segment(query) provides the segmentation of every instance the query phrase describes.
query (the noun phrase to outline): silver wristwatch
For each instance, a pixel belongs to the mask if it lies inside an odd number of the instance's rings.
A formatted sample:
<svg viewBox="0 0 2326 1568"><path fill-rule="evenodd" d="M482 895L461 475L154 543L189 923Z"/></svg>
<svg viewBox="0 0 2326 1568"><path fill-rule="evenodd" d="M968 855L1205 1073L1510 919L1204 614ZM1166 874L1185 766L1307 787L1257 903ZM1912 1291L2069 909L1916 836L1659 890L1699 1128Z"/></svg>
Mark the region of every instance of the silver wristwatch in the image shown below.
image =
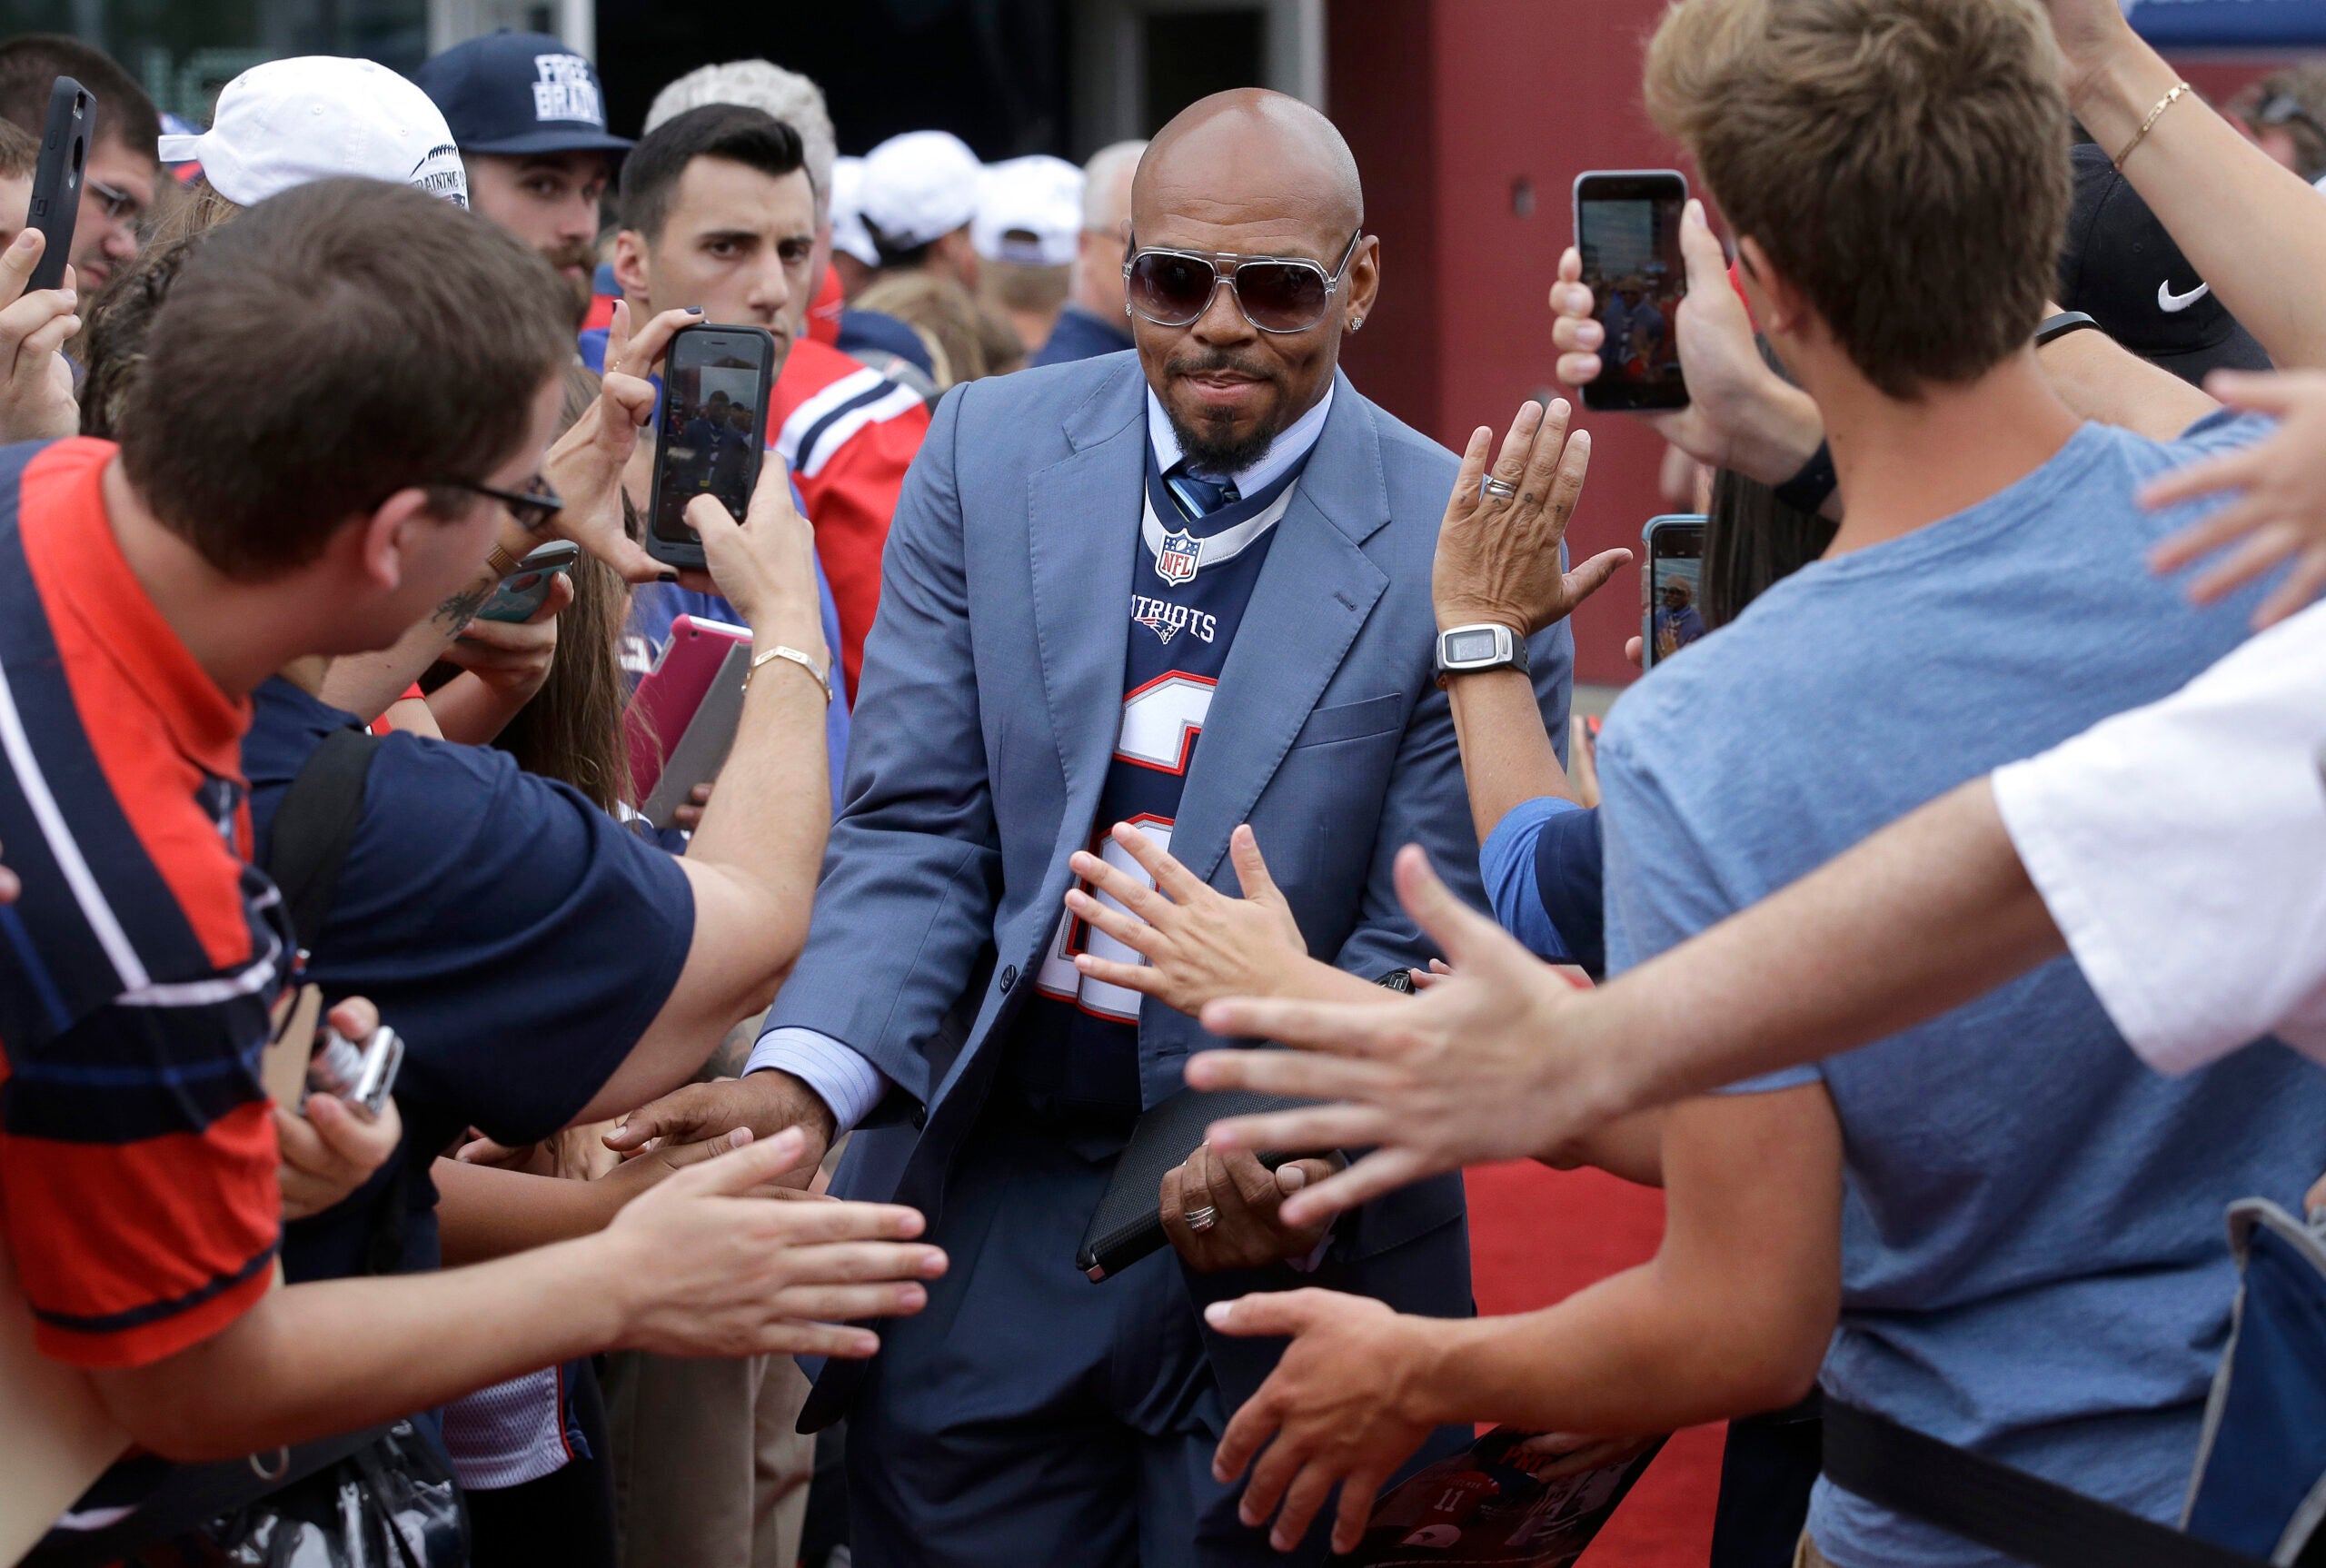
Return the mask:
<svg viewBox="0 0 2326 1568"><path fill-rule="evenodd" d="M1443 687L1449 676L1511 667L1522 674L1528 672L1526 641L1509 626L1494 623L1473 623L1448 629L1438 633L1435 664L1438 684Z"/></svg>

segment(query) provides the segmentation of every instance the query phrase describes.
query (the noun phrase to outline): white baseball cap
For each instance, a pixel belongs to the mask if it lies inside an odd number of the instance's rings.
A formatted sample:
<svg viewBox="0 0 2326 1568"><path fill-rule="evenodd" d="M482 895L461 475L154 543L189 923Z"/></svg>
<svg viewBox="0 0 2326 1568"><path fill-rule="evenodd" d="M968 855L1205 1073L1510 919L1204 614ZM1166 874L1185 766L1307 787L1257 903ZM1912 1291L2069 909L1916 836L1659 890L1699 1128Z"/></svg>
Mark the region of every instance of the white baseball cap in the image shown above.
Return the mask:
<svg viewBox="0 0 2326 1568"><path fill-rule="evenodd" d="M972 223L983 166L960 138L939 130L900 134L879 144L865 157L858 212L871 231L894 247L906 249L924 245Z"/></svg>
<svg viewBox="0 0 2326 1568"><path fill-rule="evenodd" d="M876 268L880 264L878 251L865 227L859 207L865 160L860 157L839 156L833 164L830 213L833 250L853 257L867 266Z"/></svg>
<svg viewBox="0 0 2326 1568"><path fill-rule="evenodd" d="M247 207L298 185L336 176L358 176L411 184L467 207L464 169L444 116L422 89L393 71L368 60L327 56L303 56L266 62L241 73L222 90L210 128L199 135L162 136L159 151L163 164L198 161L209 184L230 201Z"/></svg>
<svg viewBox="0 0 2326 1568"><path fill-rule="evenodd" d="M983 172L970 234L978 254L989 260L1025 265L1054 267L1071 265L1079 254L1084 172L1074 164L1048 154L1033 154L988 165Z"/></svg>

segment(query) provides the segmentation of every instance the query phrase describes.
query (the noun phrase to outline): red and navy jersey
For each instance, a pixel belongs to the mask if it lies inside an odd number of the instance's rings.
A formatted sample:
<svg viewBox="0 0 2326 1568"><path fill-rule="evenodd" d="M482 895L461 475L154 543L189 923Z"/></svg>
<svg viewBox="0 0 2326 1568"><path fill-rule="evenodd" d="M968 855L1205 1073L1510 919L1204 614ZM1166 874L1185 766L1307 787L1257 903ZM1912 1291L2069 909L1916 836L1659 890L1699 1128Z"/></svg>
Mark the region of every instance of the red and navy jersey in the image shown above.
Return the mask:
<svg viewBox="0 0 2326 1568"><path fill-rule="evenodd" d="M1257 493L1194 518L1158 471L1150 445L1141 534L1134 576L1118 737L1092 830L1091 852L1143 882L1147 874L1110 837L1115 822L1130 822L1168 851L1181 794L1208 717L1213 695L1268 550L1306 459ZM1036 978L1037 990L1012 1042L1009 1071L1035 1108L1052 1115L1137 1113L1141 1105L1137 1037L1143 994L1080 975L1072 959L1082 951L1128 963L1142 962L1138 953L1069 914L1061 919Z"/></svg>
<svg viewBox="0 0 2326 1568"><path fill-rule="evenodd" d="M840 623L840 658L851 697L860 673L863 644L877 612L886 537L908 470L929 428L929 412L918 394L888 380L837 349L811 338L794 341L770 397L772 443L786 460L802 493Z"/></svg>
<svg viewBox="0 0 2326 1568"><path fill-rule="evenodd" d="M0 915L0 1222L46 1355L91 1368L148 1365L211 1335L247 1309L270 1285L280 1217L275 1135L258 1067L290 941L278 895L246 858L251 829L237 755L250 707L224 695L179 640L129 570L106 518L101 483L113 445L73 440L0 450L0 856L24 884L19 901Z"/></svg>

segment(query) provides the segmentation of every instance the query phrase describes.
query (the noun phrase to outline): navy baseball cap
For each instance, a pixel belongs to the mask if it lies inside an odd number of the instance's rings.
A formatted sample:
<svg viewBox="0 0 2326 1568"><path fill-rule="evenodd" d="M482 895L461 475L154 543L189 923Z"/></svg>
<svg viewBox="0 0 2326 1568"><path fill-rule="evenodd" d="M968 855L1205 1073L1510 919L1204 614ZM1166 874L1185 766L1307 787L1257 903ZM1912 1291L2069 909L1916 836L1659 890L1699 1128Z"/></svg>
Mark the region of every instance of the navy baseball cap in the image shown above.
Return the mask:
<svg viewBox="0 0 2326 1568"><path fill-rule="evenodd" d="M424 62L413 77L443 114L458 147L464 153L514 155L573 151L600 151L619 156L635 144L607 133L601 82L591 63L556 37L540 34L502 31L461 43Z"/></svg>

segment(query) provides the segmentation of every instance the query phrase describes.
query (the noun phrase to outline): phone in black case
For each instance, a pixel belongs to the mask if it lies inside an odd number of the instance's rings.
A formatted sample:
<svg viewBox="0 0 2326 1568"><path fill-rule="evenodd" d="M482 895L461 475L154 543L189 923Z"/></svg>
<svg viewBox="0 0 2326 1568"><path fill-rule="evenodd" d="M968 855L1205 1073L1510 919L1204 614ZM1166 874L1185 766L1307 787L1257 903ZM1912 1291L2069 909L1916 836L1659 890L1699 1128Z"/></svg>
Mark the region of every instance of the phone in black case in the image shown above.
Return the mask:
<svg viewBox="0 0 2326 1568"><path fill-rule="evenodd" d="M27 212L27 226L40 230L46 239L43 253L27 285L28 291L61 288L75 233L95 99L74 78L59 76L54 84Z"/></svg>
<svg viewBox="0 0 2326 1568"><path fill-rule="evenodd" d="M760 472L765 444L769 403L778 357L776 341L763 328L701 323L674 332L665 357L651 511L644 546L651 558L675 567L701 568L706 563L699 536L684 519L687 506L697 495L711 494L738 520L744 516Z"/></svg>

